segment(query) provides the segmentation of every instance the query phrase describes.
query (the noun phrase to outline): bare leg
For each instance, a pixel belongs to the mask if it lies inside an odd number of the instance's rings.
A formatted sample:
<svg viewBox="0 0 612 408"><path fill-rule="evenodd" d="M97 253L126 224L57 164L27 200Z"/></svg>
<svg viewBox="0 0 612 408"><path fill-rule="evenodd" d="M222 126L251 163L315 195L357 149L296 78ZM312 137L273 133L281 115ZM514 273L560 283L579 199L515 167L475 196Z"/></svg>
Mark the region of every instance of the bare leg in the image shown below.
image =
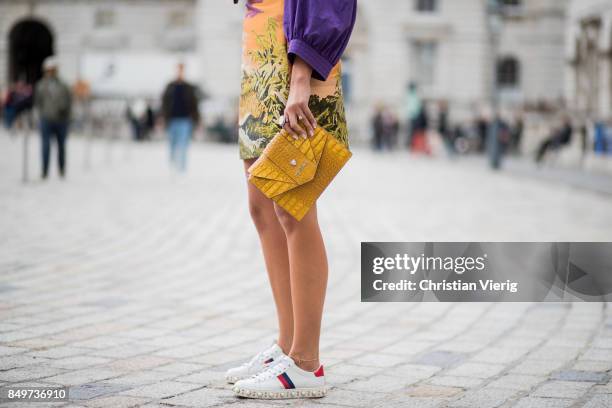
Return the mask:
<svg viewBox="0 0 612 408"><path fill-rule="evenodd" d="M297 365L304 370L313 371L319 367L319 343L322 315L328 275L328 269L327 258L324 243L318 223L316 207L312 208L302 220L298 222L281 208L275 204L275 211L287 237L291 278L291 291L293 303L294 333L290 356L296 360Z"/></svg>
<svg viewBox="0 0 612 408"><path fill-rule="evenodd" d="M275 214L273 202L264 195L251 183L247 183L248 187L249 210L258 233L276 307L279 330L278 344L285 354L289 353L293 340L294 329L289 265L287 241L284 231ZM244 165L246 170L254 160L245 160Z"/></svg>

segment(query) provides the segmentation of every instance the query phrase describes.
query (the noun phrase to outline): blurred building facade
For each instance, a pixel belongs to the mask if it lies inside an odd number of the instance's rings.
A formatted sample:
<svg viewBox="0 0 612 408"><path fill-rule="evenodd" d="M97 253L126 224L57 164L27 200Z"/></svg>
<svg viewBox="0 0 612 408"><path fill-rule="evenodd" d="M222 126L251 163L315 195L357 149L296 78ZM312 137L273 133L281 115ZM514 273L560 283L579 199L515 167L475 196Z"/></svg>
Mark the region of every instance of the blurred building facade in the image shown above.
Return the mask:
<svg viewBox="0 0 612 408"><path fill-rule="evenodd" d="M567 99L573 109L589 118L597 120L610 120L612 115L612 4L609 0L573 0L569 8L569 18L566 43L567 67Z"/></svg>
<svg viewBox="0 0 612 408"><path fill-rule="evenodd" d="M564 96L564 46L567 0L501 0L503 15L500 26L498 49L494 54L490 40L487 0L360 0L355 32L344 57L345 93L353 136L365 138L369 128L369 118L375 104L382 102L396 108L402 118L407 84L417 82L424 98L435 100L445 99L450 103L451 115L458 119L471 117L490 101L494 75L502 104L508 108L516 108L526 103L559 101ZM200 0L198 10L200 53L207 77L206 89L219 98L231 100L238 92L240 34L242 13L217 0Z"/></svg>
<svg viewBox="0 0 612 408"><path fill-rule="evenodd" d="M54 53L59 57L62 76L72 82L80 78L90 81L94 93L106 95L129 96L146 94L157 95L160 91L159 87L174 74L174 68L177 59L196 61L197 41L196 21L194 15L196 0L137 0L129 1L107 0L0 0L0 86L21 79L31 81L40 75L40 63L47 55ZM192 66L192 71L197 74L197 66Z"/></svg>
<svg viewBox="0 0 612 408"><path fill-rule="evenodd" d="M398 1L393 9L398 10L398 14L371 9L373 24L379 32L369 40L376 50L388 35L395 40L386 51L380 50L370 63L377 82L384 91L369 98L376 99L395 94L399 98L405 89L404 83L412 81L418 83L425 98L436 100L447 99L450 103L450 116L455 119L471 118L488 106L493 92L497 92L504 110L516 110L525 104L552 103L563 96L563 44L566 0L499 0L501 16L497 21L498 27L491 27L490 2L481 0L439 1L416 0L406 2ZM387 65L387 71L377 75L376 62L390 57L393 62ZM398 20L389 26L385 20L390 13ZM498 37L497 45L491 44L492 30L496 30ZM388 81L389 77L398 78L399 84Z"/></svg>
<svg viewBox="0 0 612 408"><path fill-rule="evenodd" d="M566 62L564 52L567 0L500 0L504 11L499 30L499 45L494 53L491 43L487 0L360 0L355 32L344 59L344 85L350 124L355 139L367 139L369 130L369 118L375 104L381 101L395 108L402 118L407 84L417 82L423 97L432 100L446 99L450 105L452 118L467 118L486 105L490 98L495 78L500 98L505 106L513 108L532 101L556 101L564 95L564 75ZM239 91L241 25L244 6L229 1L207 0L0 0L0 87L24 72L21 52L33 32L39 40L34 60L51 50L59 56L64 77L72 81L82 77L90 82L94 93L158 93L162 83L173 75L173 67L178 59L187 60L188 76L200 84L210 98L208 105L213 111L224 112L235 110Z"/></svg>

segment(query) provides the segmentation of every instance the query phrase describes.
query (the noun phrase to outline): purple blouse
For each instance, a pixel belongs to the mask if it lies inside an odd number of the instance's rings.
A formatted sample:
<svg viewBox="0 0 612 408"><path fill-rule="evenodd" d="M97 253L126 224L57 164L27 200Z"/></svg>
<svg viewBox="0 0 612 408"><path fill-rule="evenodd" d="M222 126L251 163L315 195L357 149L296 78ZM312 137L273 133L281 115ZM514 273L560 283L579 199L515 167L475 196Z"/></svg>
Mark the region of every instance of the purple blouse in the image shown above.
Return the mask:
<svg viewBox="0 0 612 408"><path fill-rule="evenodd" d="M284 7L284 31L287 39L289 57L292 61L296 54L313 68L313 77L320 80L325 80L342 55L348 43L356 18L357 0L285 0Z"/></svg>

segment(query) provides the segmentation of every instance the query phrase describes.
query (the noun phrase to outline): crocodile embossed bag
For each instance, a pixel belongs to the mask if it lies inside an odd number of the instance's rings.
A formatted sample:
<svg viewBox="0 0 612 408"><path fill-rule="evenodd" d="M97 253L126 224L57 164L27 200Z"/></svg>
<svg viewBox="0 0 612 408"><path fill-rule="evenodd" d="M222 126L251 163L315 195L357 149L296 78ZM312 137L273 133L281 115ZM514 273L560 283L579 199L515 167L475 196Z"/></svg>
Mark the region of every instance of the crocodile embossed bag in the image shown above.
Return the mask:
<svg viewBox="0 0 612 408"><path fill-rule="evenodd" d="M265 196L273 200L298 221L302 219L336 175L351 157L352 153L333 136L320 127L316 127L313 137L296 139L284 130L280 131L269 143L260 156L249 168L249 181L255 185Z"/></svg>

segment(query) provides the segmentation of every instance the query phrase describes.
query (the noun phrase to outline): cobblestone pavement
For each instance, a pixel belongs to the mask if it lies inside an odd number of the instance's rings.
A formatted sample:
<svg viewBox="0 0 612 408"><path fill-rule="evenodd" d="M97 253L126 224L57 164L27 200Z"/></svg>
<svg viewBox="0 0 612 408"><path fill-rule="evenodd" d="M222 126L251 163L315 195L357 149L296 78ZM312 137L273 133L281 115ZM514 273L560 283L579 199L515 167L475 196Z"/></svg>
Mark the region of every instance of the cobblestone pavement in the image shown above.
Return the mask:
<svg viewBox="0 0 612 408"><path fill-rule="evenodd" d="M506 174L496 174L457 162L407 158L402 154L379 156L358 150L352 162L321 200L321 222L326 236L331 269L322 343L322 356L332 389L324 400L292 402L261 402L236 399L222 380L224 370L270 343L275 333L272 304L254 230L245 206L245 184L235 147L197 144L192 150L190 172L184 177L173 177L167 169L165 145L155 143L140 146L92 144L90 170L83 170L83 142L71 140L69 179L21 184L19 180L21 145L0 133L0 385L70 385L71 403L37 404L31 406L129 407L210 406L261 407L265 406L438 407L574 407L599 408L612 406L612 315L609 304L454 303L362 304L359 300L359 241L378 240L612 240L612 197Z"/></svg>

